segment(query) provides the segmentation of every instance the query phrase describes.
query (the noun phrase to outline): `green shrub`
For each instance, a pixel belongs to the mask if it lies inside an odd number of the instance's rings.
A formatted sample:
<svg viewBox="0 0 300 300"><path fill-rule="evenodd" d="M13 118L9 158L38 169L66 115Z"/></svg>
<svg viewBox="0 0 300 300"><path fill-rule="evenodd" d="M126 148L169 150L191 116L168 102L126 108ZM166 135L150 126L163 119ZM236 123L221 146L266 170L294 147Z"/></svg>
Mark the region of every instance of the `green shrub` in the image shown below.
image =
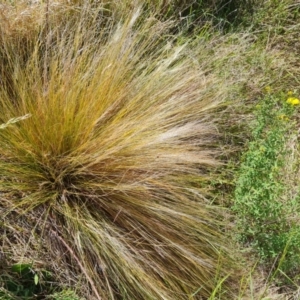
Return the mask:
<svg viewBox="0 0 300 300"><path fill-rule="evenodd" d="M300 262L300 254L298 250L300 245L299 225L297 224L297 220L291 220L290 216L299 210L299 193L292 199L286 199L288 187L284 179L285 176L284 169L289 153L287 149L287 143L291 134L293 133L293 117L296 113L299 100L297 98L289 97L287 103L285 95L272 95L269 91L256 107L256 118L252 132L252 141L249 143L247 152L243 155L238 177L236 182L234 210L237 216L238 224L240 228L242 241L256 248L260 256L263 260L271 262L275 258L281 255L288 244L288 252L285 263L291 269L296 267Z"/></svg>

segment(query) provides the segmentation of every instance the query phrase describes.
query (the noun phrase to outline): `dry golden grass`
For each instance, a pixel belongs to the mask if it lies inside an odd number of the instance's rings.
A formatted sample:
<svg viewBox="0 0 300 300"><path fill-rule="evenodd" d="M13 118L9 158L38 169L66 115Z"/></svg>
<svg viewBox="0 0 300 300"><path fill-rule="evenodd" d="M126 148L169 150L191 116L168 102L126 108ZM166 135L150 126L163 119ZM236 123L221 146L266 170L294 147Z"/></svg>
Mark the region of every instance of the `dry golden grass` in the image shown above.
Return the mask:
<svg viewBox="0 0 300 300"><path fill-rule="evenodd" d="M284 299L285 295L275 285L269 284L266 270L261 274L243 278L251 283L241 283L242 292L226 295L230 282L217 286L236 269L229 256L236 255L229 244L225 228L223 210L210 203L210 181L219 182L220 189L214 202L231 205L232 198L225 194L224 183L227 179L232 189L232 171L217 164L216 157L237 159L248 137L247 127L252 117L249 113L266 85L270 85L276 90L297 89L299 71L297 54L298 48L297 5L295 0L287 1L288 6L276 7L276 14L281 18L270 18L268 13L256 16L259 24L269 35L265 41L258 33L246 32L223 35L204 30L193 41L193 47L184 44L187 38L170 36L170 29L176 27L176 22L161 22L172 9L179 10L174 1L142 1L153 13L133 17L138 1L48 1L2 1L0 5L0 123L0 174L1 252L1 263L33 262L35 271L51 270L59 285L78 286L88 299L214 299L220 297L231 299ZM293 179L299 175L297 141L295 137L287 147L291 150L286 167L286 182L290 188L286 201L295 196L296 190ZM216 132L216 123L223 139L222 151L216 151L216 145L220 146ZM220 166L219 177L211 178L211 169ZM181 1L182 8L188 6L188 1ZM213 112L223 100L228 101ZM235 272L233 280L240 281L239 277ZM286 34L278 35L282 27ZM40 271L40 281L46 280ZM291 214L293 221L298 216ZM263 4L272 6L271 1Z"/></svg>
<svg viewBox="0 0 300 300"><path fill-rule="evenodd" d="M80 281L88 299L199 299L208 298L217 281L229 275L235 268L231 256L233 252L224 232L223 210L211 204L207 187L209 168L217 166L215 146L216 132L212 122L212 110L224 97L225 85L211 71L208 64L201 65L190 52L187 45L176 45L175 38L167 37L169 24L157 21L154 17L140 18L138 10L122 22L107 22L101 28L97 18L99 11L83 10L78 19L55 26L50 23L42 44L37 37L21 65L19 55L12 55L11 48L3 47L7 55L6 71L11 79L0 86L0 122L8 124L6 120L30 114L30 117L10 125L0 131L0 188L1 192L0 211L2 217L2 252L9 253L5 259L9 262L34 261L37 267L51 270L59 281L72 286Z"/></svg>

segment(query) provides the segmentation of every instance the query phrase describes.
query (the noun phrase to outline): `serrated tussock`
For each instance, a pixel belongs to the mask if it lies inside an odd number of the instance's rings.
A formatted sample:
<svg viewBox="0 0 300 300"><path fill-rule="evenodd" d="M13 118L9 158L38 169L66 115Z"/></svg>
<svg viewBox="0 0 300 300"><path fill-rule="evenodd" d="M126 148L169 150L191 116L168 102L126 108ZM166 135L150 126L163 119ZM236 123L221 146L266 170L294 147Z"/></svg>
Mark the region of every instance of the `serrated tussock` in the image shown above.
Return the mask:
<svg viewBox="0 0 300 300"><path fill-rule="evenodd" d="M80 18L75 22L49 26L49 38L36 37L34 46L21 65L13 55L8 57L9 72L14 72L8 83L0 85L0 124L21 116L31 116L19 120L0 131L0 188L1 192L0 209L7 238L15 259L44 260L45 268L50 269L65 283L72 285L79 281L86 285L82 291L97 299L201 299L209 296L215 285L216 278L222 278L230 273L232 264L224 235L221 230L222 210L210 204L205 182L209 179L209 168L216 166L214 144L217 134L212 122L212 109L223 99L218 87L221 83L209 70L192 56L188 45L178 45L175 37L169 36L168 25L149 17L141 17L138 10L121 22L112 22L100 27L97 17L87 20Z"/></svg>

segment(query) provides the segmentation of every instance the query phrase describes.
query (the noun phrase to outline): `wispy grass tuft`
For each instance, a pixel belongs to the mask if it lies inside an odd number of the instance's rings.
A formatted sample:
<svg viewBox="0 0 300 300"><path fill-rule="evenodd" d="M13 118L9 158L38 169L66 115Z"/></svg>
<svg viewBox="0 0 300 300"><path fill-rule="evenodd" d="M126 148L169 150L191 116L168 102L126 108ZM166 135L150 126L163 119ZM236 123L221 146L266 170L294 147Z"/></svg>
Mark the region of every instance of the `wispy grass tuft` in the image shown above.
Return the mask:
<svg viewBox="0 0 300 300"><path fill-rule="evenodd" d="M60 281L74 285L79 281L88 286L87 296L103 299L199 299L209 296L214 289L216 276L223 279L230 274L234 265L231 256L230 246L222 229L223 210L210 203L207 189L208 169L217 165L214 143L216 138L212 110L222 99L221 84L204 62L203 66L187 51L188 45L176 45L174 37L167 37L169 25L150 17L141 19L138 10L118 24L114 22L99 26L98 13L89 9L89 19L82 11L82 17L49 29L50 37L45 44L37 41L24 64L19 64L13 55L9 56L9 72L13 72L12 85L4 84L0 86L0 123L18 116L31 116L0 131L0 180L3 241L8 241L3 249L9 248L13 260L43 261Z"/></svg>

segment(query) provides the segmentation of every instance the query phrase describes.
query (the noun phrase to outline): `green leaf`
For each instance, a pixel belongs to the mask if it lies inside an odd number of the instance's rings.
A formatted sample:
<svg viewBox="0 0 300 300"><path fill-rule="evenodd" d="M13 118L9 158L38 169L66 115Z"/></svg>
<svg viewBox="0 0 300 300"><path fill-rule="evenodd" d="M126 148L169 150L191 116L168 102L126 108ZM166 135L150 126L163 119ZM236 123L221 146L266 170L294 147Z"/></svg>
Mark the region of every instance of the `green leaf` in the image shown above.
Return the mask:
<svg viewBox="0 0 300 300"><path fill-rule="evenodd" d="M29 271L31 267L31 264L15 264L11 266L11 270L14 272L16 272L20 273Z"/></svg>
<svg viewBox="0 0 300 300"><path fill-rule="evenodd" d="M35 285L38 285L39 279L38 275L36 273L34 276L34 281Z"/></svg>

